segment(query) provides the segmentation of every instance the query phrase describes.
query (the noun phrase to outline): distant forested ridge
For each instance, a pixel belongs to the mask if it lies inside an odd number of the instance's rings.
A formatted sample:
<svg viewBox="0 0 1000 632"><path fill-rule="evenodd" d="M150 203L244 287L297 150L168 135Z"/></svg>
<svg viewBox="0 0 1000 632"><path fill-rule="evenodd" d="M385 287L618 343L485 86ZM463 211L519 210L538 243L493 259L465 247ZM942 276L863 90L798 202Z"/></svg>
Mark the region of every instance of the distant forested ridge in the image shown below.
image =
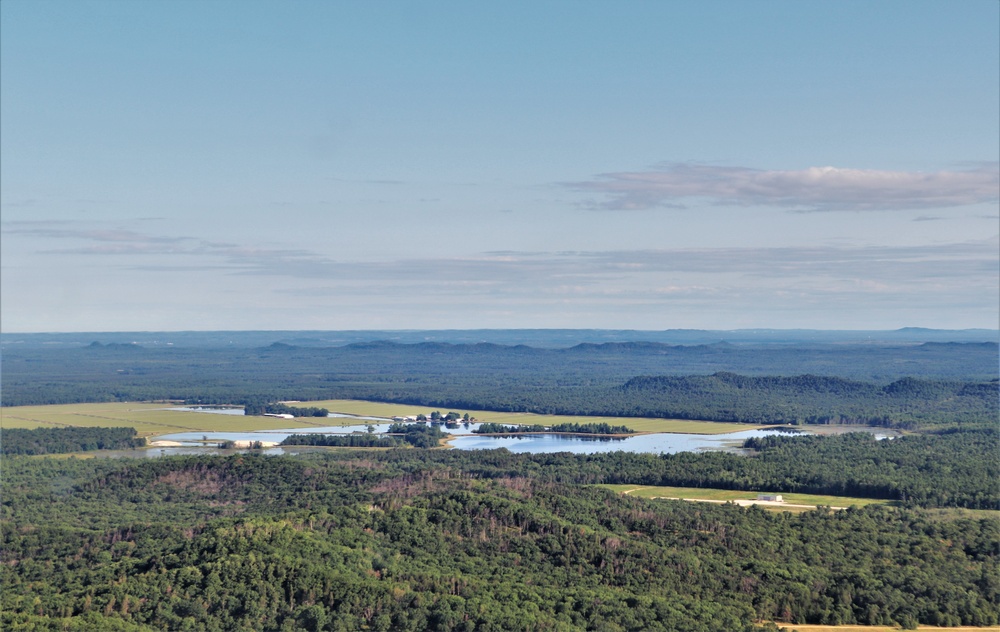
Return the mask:
<svg viewBox="0 0 1000 632"><path fill-rule="evenodd" d="M585 630L751 632L762 619L795 624L996 625L1000 620L1000 522L992 518L954 518L920 510L879 507L774 514L755 507L637 499L560 480L630 469L642 473L642 464L673 459L620 453L590 457L406 449L287 457L185 457L133 460L66 460L6 457L0 463L4 485L0 555L0 623L5 629L230 630L398 630L402 631Z"/></svg>
<svg viewBox="0 0 1000 632"><path fill-rule="evenodd" d="M86 451L136 448L145 445L145 439L137 437L136 429L129 427L70 427L26 429L10 428L0 430L0 453L7 455L38 455L68 453Z"/></svg>
<svg viewBox="0 0 1000 632"><path fill-rule="evenodd" d="M346 398L403 403L455 409L616 416L655 416L761 423L871 423L902 428L993 423L997 417L998 346L994 343L927 344L899 346L875 345L752 346L720 345L675 346L649 342L586 344L560 349L484 344L404 344L374 342L327 348L275 345L258 349L236 348L201 349L103 345L70 349L4 348L3 405L47 404L88 401L184 400L190 403L225 404Z"/></svg>
<svg viewBox="0 0 1000 632"><path fill-rule="evenodd" d="M931 342L952 343L1000 342L1000 331L984 329L948 330L908 327L895 330L834 330L778 329L708 330L686 329L657 330L564 329L375 330L253 331L85 332L59 333L18 333L0 332L0 345L7 347L52 347L73 348L96 343L100 345L122 344L148 346L199 348L260 348L276 343L306 347L336 347L387 340L402 344L424 343L469 344L486 343L509 346L524 345L540 348L564 348L583 343L596 344L627 341L651 342L669 345L705 345L725 343L737 344L806 345L824 344L911 345Z"/></svg>
<svg viewBox="0 0 1000 632"><path fill-rule="evenodd" d="M822 424L860 424L913 429L924 425L945 424L954 420L989 424L998 420L1000 387L997 380L986 382L929 381L906 377L885 385L826 376L747 376L724 372L706 376L661 376L632 378L622 386L624 397L633 396L638 403L634 415L655 410L666 416L695 417L703 416L715 420L763 423Z"/></svg>

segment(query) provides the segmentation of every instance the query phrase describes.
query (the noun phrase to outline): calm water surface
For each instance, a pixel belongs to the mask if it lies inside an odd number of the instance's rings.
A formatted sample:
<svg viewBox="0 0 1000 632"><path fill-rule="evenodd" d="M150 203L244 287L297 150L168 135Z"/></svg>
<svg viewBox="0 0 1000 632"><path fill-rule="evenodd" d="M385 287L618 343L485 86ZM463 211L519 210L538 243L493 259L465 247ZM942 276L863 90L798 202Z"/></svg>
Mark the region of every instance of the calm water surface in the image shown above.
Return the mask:
<svg viewBox="0 0 1000 632"><path fill-rule="evenodd" d="M449 441L454 448L466 450L505 448L516 453L536 453L570 452L580 454L589 454L618 451L650 453L673 453L704 450L739 450L744 440L753 437L773 436L780 432L772 430L748 430L715 435L702 435L678 433L656 433L620 438L594 437L554 434L544 434L500 436L461 436Z"/></svg>
<svg viewBox="0 0 1000 632"><path fill-rule="evenodd" d="M584 454L618 451L658 453L674 453L687 451L716 450L738 451L746 438L781 434L775 430L750 430L714 435L675 433L661 433L621 437L591 437L576 435L544 434L494 436L472 434L479 424L441 429L453 436L449 444L459 450L478 450L504 448L516 453L537 453L568 452ZM367 431L365 425L255 431L251 432L190 432L159 436L154 439L182 443L181 447L155 447L147 450L125 451L138 453L142 456L219 453L230 453L235 451L204 446L225 441L258 441L279 443L292 434L347 434ZM285 454L306 452L303 447L265 448L264 454ZM372 424L378 434L386 432L391 424Z"/></svg>
<svg viewBox="0 0 1000 632"><path fill-rule="evenodd" d="M718 450L739 452L745 439L784 434L780 430L756 429L713 435L678 433L660 433L621 437L590 437L577 435L543 434L497 436L485 436L473 434L479 423L441 425L442 430L454 436L449 443L453 448L463 450L481 450L503 448L516 453L542 453L565 452L588 454L618 451L667 454L691 451ZM182 443L181 447L156 447L148 449L116 451L116 456L149 457L192 454L233 454L244 450L224 450L205 444L216 444L225 441L258 441L279 443L292 434L345 434L367 432L369 424L378 435L387 432L391 424L384 418L331 413L329 417L351 419L366 422L347 426L320 426L305 428L266 430L247 432L187 432L160 436L153 439ZM326 450L320 447L300 446L264 448L261 452L265 454L298 454ZM243 415L243 409L206 407L202 408L176 408L172 409L224 414ZM871 432L879 439L895 436L892 430L857 426L850 430Z"/></svg>

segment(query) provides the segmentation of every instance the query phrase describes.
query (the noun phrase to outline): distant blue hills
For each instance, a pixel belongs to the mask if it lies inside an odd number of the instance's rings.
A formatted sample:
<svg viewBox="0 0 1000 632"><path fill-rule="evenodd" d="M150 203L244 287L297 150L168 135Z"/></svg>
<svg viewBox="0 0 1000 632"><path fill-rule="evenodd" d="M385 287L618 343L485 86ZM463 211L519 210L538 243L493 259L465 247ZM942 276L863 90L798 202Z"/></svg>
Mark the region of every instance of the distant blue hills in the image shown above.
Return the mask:
<svg viewBox="0 0 1000 632"><path fill-rule="evenodd" d="M726 330L669 329L665 330L556 329L385 330L309 331L226 331L7 333L0 334L0 345L9 346L71 348L87 346L95 343L103 345L138 345L146 347L174 346L207 348L212 347L265 347L276 343L299 347L337 347L366 342L385 341L403 344L427 343L521 345L544 348L564 348L582 344L645 342L675 345L811 345L846 344L1000 343L1000 329L946 330L914 327L892 330L737 329Z"/></svg>

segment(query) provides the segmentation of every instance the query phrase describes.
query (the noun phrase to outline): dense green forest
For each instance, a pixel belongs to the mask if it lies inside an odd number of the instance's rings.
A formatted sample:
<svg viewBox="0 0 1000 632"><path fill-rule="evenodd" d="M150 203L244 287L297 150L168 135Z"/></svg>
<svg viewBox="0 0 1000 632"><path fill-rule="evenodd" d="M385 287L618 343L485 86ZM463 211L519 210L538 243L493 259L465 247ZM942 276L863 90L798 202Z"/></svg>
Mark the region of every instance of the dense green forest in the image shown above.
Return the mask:
<svg viewBox="0 0 1000 632"><path fill-rule="evenodd" d="M145 446L145 439L137 437L136 429L129 427L106 428L102 427L63 427L65 428L3 429L0 433L0 454L9 455L39 455L110 449L125 449Z"/></svg>
<svg viewBox="0 0 1000 632"><path fill-rule="evenodd" d="M752 630L755 621L894 624L995 625L1000 619L1000 523L993 519L947 518L916 509L874 508L777 514L751 507L643 500L569 482L603 472L604 478L624 465L639 476L642 462L671 459L646 455L514 455L502 450L477 453L412 449L289 456L177 457L142 460L4 458L0 579L4 630L37 623L40 629L66 629L291 630Z"/></svg>
<svg viewBox="0 0 1000 632"><path fill-rule="evenodd" d="M2 541L0 548L0 628L15 630L691 630L752 630L768 619L787 624L996 625L1000 620L1000 520L963 518L962 510L1000 509L997 344L668 345L657 342L614 342L545 349L519 345L367 342L343 346L191 348L113 344L74 348L4 347L3 405L165 399L207 404L244 404L253 412L286 412L275 401L351 398L425 405L432 408L621 416L650 416L784 424L866 423L919 432L880 442L869 434L771 437L746 441L743 454L713 452L661 455L628 453L515 455L505 450L468 452L434 449L444 435L436 425L395 424L386 435L294 435L289 441L333 449L299 456L167 457L152 459L61 459L7 455L0 461ZM728 505L646 500L616 495L594 484L660 485L836 495L892 500L894 505L789 514ZM63 430L0 435L4 451L65 451L99 444Z"/></svg>
<svg viewBox="0 0 1000 632"><path fill-rule="evenodd" d="M616 416L652 416L757 423L862 423L912 429L929 426L990 425L998 418L997 345L993 343L939 344L896 346L834 345L807 347L709 345L684 347L652 343L583 344L563 349L429 343L406 345L380 342L325 348L276 345L260 349L183 349L112 345L67 349L5 349L2 400L4 405L44 404L83 401L179 400L203 404L243 404L259 408L280 400L361 399L459 409Z"/></svg>

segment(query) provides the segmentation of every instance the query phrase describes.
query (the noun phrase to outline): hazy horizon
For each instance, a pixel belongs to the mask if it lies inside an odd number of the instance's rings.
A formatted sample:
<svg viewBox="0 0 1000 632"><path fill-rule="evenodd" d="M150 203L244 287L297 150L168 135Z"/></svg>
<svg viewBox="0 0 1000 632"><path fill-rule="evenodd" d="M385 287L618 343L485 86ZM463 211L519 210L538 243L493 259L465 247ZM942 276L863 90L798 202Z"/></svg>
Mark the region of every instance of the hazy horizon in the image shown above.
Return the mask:
<svg viewBox="0 0 1000 632"><path fill-rule="evenodd" d="M564 329L667 330L813 329L818 330L997 329L1000 308L1000 4L990 1L603 3L281 3L270 1L191 3L52 0L0 3L0 327L4 332Z"/></svg>

